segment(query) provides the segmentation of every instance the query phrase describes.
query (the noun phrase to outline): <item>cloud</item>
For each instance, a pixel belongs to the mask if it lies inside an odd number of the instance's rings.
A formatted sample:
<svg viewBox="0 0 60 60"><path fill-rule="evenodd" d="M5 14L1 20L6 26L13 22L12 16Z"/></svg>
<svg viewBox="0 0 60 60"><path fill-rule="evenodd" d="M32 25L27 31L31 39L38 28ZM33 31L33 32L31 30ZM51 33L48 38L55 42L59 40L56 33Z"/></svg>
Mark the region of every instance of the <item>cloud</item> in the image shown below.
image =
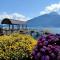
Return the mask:
<svg viewBox="0 0 60 60"><path fill-rule="evenodd" d="M52 4L46 7L45 8L44 10L40 12L40 15L49 14L47 13L55 12L59 12L60 8L60 3L54 3L56 4Z"/></svg>
<svg viewBox="0 0 60 60"><path fill-rule="evenodd" d="M0 20L4 19L5 18L13 19L23 21L27 21L29 18L21 14L17 13L7 14L9 13L4 12L0 14Z"/></svg>

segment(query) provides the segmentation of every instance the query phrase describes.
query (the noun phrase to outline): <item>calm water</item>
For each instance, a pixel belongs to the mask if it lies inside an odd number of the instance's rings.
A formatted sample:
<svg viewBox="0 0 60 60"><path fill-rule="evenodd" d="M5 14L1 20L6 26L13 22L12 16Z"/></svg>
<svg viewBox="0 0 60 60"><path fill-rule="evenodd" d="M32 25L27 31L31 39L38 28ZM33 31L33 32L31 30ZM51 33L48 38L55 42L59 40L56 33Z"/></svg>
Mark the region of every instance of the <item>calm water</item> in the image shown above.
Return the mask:
<svg viewBox="0 0 60 60"><path fill-rule="evenodd" d="M29 29L34 29L40 31L45 30L49 31L53 33L59 33L60 35L60 27L36 27L38 28L34 27L26 27ZM2 24L4 25L0 24L0 28L3 27L3 28L7 28L8 30L8 25L6 24ZM16 24L14 27L15 28L17 28ZM12 26L11 27L12 29Z"/></svg>
<svg viewBox="0 0 60 60"><path fill-rule="evenodd" d="M49 31L53 33L59 33L60 35L60 27L45 27L35 28L29 27L29 29L34 29L40 31Z"/></svg>

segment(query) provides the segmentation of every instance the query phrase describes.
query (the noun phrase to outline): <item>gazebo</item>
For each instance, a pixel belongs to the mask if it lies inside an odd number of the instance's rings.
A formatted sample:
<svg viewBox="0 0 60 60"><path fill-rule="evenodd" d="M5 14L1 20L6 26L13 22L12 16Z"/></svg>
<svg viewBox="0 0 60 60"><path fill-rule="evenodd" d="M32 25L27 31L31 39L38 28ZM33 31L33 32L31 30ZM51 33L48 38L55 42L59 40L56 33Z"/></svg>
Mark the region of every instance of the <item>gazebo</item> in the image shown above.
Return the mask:
<svg viewBox="0 0 60 60"><path fill-rule="evenodd" d="M2 20L1 23L2 25L6 24L8 27L7 31L8 30L12 32L15 30L17 30L17 31L21 29L26 29L27 27L27 25L25 23L27 22L16 20L6 18ZM4 26L2 27L4 28ZM16 29L16 27L17 27L17 28ZM5 29L5 30L6 30L7 29ZM3 29L3 30L4 30L4 29Z"/></svg>

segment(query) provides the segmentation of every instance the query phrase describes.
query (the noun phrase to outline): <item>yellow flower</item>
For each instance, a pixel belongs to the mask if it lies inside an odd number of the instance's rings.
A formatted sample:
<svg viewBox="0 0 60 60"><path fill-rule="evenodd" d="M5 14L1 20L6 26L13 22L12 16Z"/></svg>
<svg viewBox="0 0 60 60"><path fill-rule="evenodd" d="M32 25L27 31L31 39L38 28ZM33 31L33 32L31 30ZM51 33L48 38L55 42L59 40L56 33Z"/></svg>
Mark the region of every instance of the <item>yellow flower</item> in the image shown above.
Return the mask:
<svg viewBox="0 0 60 60"><path fill-rule="evenodd" d="M29 56L30 55L33 49L37 43L38 42L34 39L32 39L34 38L29 35L16 33L14 34L12 34L8 36L6 35L0 36L0 57L5 57L3 58L9 59L11 57L12 58L14 56L18 58L19 55L19 57L23 56L24 58L25 54L27 57L29 52ZM3 50L4 48L4 52Z"/></svg>

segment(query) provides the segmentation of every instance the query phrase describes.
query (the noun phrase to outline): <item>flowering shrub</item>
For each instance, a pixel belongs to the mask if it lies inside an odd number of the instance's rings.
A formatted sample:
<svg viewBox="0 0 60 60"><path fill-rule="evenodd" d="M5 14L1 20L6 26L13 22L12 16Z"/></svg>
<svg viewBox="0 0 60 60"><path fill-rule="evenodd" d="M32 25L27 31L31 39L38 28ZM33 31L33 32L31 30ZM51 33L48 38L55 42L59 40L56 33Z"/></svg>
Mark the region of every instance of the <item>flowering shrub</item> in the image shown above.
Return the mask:
<svg viewBox="0 0 60 60"><path fill-rule="evenodd" d="M44 34L41 36L40 37L37 44L32 53L32 59L35 60L60 60L60 35L58 34L44 33L46 34Z"/></svg>
<svg viewBox="0 0 60 60"><path fill-rule="evenodd" d="M4 35L5 36L0 36L0 60L14 60L27 59L29 57L30 59L31 53L32 51L37 42L37 41L32 38L31 36L27 35L23 34L25 35L16 33L14 34L12 34L8 36Z"/></svg>

